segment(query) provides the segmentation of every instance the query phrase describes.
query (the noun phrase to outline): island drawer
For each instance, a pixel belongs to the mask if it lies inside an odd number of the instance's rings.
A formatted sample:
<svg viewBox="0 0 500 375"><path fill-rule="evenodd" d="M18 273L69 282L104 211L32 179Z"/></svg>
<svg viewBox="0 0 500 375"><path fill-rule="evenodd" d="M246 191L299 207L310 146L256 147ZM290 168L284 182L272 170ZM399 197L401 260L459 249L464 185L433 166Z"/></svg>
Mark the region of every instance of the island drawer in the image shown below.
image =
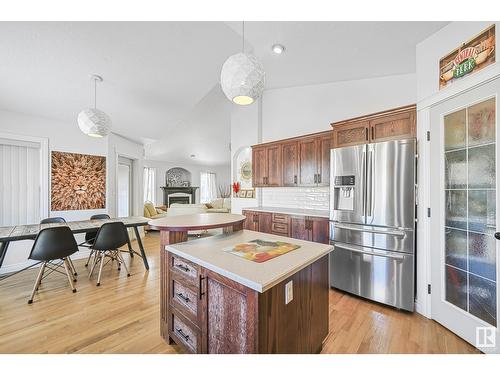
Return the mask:
<svg viewBox="0 0 500 375"><path fill-rule="evenodd" d="M170 335L173 340L187 351L193 353L201 353L201 334L200 330L196 327L178 311L175 309L171 309L170 324Z"/></svg>
<svg viewBox="0 0 500 375"><path fill-rule="evenodd" d="M194 285L198 285L199 270L198 266L183 258L173 254L169 252L169 265L171 270L176 274L180 275L188 281Z"/></svg>
<svg viewBox="0 0 500 375"><path fill-rule="evenodd" d="M182 311L194 322L198 322L199 300L200 302L199 293L199 289L191 285L186 285L183 280L172 275L170 278L169 287L170 285L169 294L169 303L176 308Z"/></svg>
<svg viewBox="0 0 500 375"><path fill-rule="evenodd" d="M272 224L272 228L271 229L272 233L281 234L288 236L289 230L288 223L273 222Z"/></svg>
<svg viewBox="0 0 500 375"><path fill-rule="evenodd" d="M277 213L272 213L272 222L279 223L284 223L288 224L289 219L288 215Z"/></svg>

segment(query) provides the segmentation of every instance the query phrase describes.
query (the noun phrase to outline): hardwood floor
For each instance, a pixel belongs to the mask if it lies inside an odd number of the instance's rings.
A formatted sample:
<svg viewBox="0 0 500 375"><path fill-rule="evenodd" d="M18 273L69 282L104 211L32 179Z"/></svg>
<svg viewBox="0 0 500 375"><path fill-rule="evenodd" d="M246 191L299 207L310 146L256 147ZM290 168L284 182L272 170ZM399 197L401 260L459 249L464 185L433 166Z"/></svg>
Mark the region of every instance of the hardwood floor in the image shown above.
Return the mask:
<svg viewBox="0 0 500 375"><path fill-rule="evenodd" d="M95 286L95 277L89 281L83 259L74 262L78 272L77 293L72 293L64 275L53 274L44 280L32 304L28 306L27 302L36 274L36 270L29 271L0 282L0 353L177 353L181 350L175 345L168 345L159 336L159 237L156 232L146 236L144 243L150 266L150 272L145 271L141 259L136 257L131 260L131 275L128 279L124 269L120 272L107 266L104 270L100 288ZM324 345L323 353L478 353L476 349L440 325L417 314L406 313L336 291L330 290L330 333ZM128 263L128 255L124 255Z"/></svg>

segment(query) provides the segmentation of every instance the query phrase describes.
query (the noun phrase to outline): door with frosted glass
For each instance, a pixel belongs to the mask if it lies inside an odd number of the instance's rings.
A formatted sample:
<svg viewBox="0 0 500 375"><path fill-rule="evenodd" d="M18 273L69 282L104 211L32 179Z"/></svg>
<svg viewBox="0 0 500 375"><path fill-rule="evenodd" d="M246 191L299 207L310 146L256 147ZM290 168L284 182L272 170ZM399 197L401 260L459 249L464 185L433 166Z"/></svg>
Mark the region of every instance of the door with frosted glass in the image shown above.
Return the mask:
<svg viewBox="0 0 500 375"><path fill-rule="evenodd" d="M499 227L497 218L498 204L498 164L497 95L500 85L496 80L434 106L431 110L431 208L431 224L432 312L433 318L484 352L500 352L498 329L498 314L499 300L497 284L499 271L498 252L499 242L495 238L495 233Z"/></svg>

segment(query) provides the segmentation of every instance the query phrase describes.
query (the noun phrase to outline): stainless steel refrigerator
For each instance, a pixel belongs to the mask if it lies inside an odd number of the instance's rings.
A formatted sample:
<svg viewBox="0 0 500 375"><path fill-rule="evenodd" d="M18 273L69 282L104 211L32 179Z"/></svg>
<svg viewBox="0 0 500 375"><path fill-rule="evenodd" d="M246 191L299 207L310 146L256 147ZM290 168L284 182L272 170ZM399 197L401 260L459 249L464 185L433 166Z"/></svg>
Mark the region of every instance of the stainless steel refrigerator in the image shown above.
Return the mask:
<svg viewBox="0 0 500 375"><path fill-rule="evenodd" d="M415 169L416 171L415 140L397 140L335 149L331 149L330 220L330 239L335 248L330 257L330 282L331 286L369 299L410 311L414 311L415 259L415 200L416 192Z"/></svg>

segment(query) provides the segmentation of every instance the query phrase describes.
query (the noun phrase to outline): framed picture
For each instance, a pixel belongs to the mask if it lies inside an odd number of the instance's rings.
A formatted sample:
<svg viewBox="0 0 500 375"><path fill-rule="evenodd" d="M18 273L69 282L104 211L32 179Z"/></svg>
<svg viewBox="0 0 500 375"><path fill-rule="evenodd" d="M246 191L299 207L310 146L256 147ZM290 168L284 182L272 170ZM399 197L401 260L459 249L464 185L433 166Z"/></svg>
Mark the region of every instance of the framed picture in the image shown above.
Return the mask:
<svg viewBox="0 0 500 375"><path fill-rule="evenodd" d="M480 70L489 65L495 62L495 25L492 25L442 58L439 60L439 88L441 89L464 76Z"/></svg>
<svg viewBox="0 0 500 375"><path fill-rule="evenodd" d="M254 192L253 190L248 190L246 196L246 198L253 198Z"/></svg>
<svg viewBox="0 0 500 375"><path fill-rule="evenodd" d="M246 190L242 190L241 192L240 190L239 197L242 198L246 198L247 191Z"/></svg>

